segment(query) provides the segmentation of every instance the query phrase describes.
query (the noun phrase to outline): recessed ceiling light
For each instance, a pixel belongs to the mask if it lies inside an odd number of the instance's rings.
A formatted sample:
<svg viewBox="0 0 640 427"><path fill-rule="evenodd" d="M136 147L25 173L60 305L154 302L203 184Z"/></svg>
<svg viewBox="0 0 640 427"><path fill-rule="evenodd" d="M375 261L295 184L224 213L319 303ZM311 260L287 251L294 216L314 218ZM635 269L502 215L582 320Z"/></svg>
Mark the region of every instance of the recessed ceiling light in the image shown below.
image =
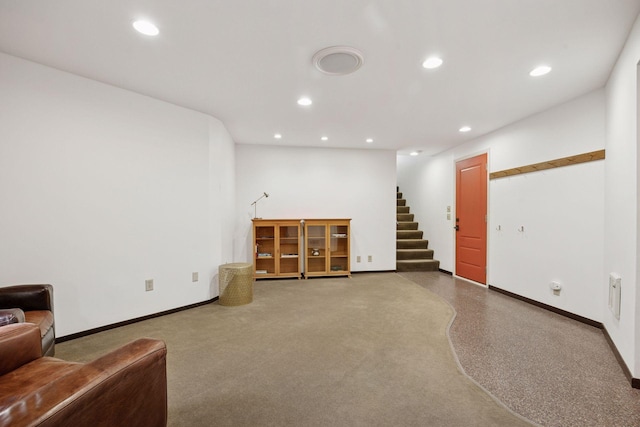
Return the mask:
<svg viewBox="0 0 640 427"><path fill-rule="evenodd" d="M301 97L303 98L298 99L297 103L302 106L309 106L312 104L312 100L310 98L306 97Z"/></svg>
<svg viewBox="0 0 640 427"><path fill-rule="evenodd" d="M441 58L434 56L428 58L423 62L422 66L427 69L432 69L440 67L443 63L443 61Z"/></svg>
<svg viewBox="0 0 640 427"><path fill-rule="evenodd" d="M553 69L549 66L545 65L541 65L533 69L529 74L530 76L535 77L542 76L547 74Z"/></svg>
<svg viewBox="0 0 640 427"><path fill-rule="evenodd" d="M418 156L419 154L419 152L418 151L414 151L410 153L410 156Z"/></svg>
<svg viewBox="0 0 640 427"><path fill-rule="evenodd" d="M151 36L155 36L159 34L159 29L155 25L150 22L143 20L138 20L133 23L133 27L139 32L143 34Z"/></svg>
<svg viewBox="0 0 640 427"><path fill-rule="evenodd" d="M469 132L471 129L472 128L468 126L464 126L459 129L459 132Z"/></svg>
<svg viewBox="0 0 640 427"><path fill-rule="evenodd" d="M275 133L277 134L274 134L274 138L277 139L281 139L282 137L283 136L279 133Z"/></svg>
<svg viewBox="0 0 640 427"><path fill-rule="evenodd" d="M328 139L328 137L326 136L322 136L321 139L323 141L327 141Z"/></svg>
<svg viewBox="0 0 640 427"><path fill-rule="evenodd" d="M368 143L373 143L373 139L371 138L367 138L366 141Z"/></svg>

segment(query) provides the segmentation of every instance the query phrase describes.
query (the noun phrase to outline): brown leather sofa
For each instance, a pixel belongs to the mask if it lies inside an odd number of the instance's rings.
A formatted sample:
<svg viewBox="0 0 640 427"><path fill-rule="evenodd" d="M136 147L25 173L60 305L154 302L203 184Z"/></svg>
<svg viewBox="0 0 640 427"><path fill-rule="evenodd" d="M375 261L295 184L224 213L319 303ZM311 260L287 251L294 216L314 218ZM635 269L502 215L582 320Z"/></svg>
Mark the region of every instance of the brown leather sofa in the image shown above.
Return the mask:
<svg viewBox="0 0 640 427"><path fill-rule="evenodd" d="M41 355L40 329L31 323L18 323L0 327L0 426L20 427L25 426L143 426L147 427L166 426L167 418L166 347L162 341L144 338L129 343L89 363L75 363Z"/></svg>
<svg viewBox="0 0 640 427"><path fill-rule="evenodd" d="M55 350L55 327L53 309L53 287L49 284L29 284L27 285L17 285L0 288L0 325L25 322L36 324L40 328L43 355L48 356L54 356Z"/></svg>

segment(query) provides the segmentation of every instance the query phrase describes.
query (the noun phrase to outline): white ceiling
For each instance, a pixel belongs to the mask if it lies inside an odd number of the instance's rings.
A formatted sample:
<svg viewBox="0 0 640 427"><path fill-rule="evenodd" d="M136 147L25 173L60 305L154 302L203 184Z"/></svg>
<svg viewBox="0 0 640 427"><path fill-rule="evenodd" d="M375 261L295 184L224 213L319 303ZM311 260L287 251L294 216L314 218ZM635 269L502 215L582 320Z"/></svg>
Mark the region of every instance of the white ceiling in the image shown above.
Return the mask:
<svg viewBox="0 0 640 427"><path fill-rule="evenodd" d="M431 155L603 86L640 9L639 0L173 0L4 0L0 2L0 51L216 116L224 122L236 143L399 150L401 154L415 149ZM359 70L346 76L327 76L313 68L312 57L317 50L334 45L349 45L363 51L365 62ZM142 17L152 20L161 30L157 37L142 36L133 30L131 22ZM426 71L420 64L432 53L445 59L442 68ZM554 67L548 76L532 78L527 73L541 62ZM304 108L295 103L302 94L311 97L314 105ZM457 130L467 124L474 129L463 135ZM274 140L273 133L282 133L283 139Z"/></svg>

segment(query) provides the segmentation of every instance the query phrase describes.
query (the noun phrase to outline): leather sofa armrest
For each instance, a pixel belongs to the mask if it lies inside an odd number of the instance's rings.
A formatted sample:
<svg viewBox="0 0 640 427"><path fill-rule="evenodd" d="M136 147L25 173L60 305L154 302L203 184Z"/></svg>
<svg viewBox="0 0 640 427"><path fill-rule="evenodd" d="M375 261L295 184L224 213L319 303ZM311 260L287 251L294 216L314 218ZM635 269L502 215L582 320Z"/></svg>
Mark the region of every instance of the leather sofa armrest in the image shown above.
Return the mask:
<svg viewBox="0 0 640 427"><path fill-rule="evenodd" d="M166 346L162 341L143 338L132 342L92 362L86 364L76 371L49 384L38 395L43 399L42 408L52 408L41 414L37 414L35 424L42 426L77 425L121 425L158 427L167 425L167 414ZM61 404L60 396L66 396Z"/></svg>
<svg viewBox="0 0 640 427"><path fill-rule="evenodd" d="M53 286L49 284L26 284L24 285L16 285L5 287L0 287L0 308L19 308L25 311L44 310L53 311Z"/></svg>
<svg viewBox="0 0 640 427"><path fill-rule="evenodd" d="M13 308L9 309L0 309L0 326L17 323L25 323L25 317L24 313L21 309L17 308Z"/></svg>
<svg viewBox="0 0 640 427"><path fill-rule="evenodd" d="M28 323L17 323L0 327L0 376L12 371L23 365L41 357L42 353L40 330L36 325Z"/></svg>

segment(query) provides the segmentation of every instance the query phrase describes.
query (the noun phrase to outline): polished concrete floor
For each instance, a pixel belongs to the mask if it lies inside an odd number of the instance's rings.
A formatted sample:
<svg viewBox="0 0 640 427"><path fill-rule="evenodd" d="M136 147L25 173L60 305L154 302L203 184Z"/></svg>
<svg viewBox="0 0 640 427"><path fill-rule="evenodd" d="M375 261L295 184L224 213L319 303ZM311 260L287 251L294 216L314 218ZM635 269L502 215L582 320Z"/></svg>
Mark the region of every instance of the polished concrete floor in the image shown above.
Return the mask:
<svg viewBox="0 0 640 427"><path fill-rule="evenodd" d="M437 272L402 272L402 276L441 296L456 310L456 316L449 330L450 340L464 371L513 411L544 426L613 426L620 427L640 426L640 390L631 387L606 340L601 330L474 284Z"/></svg>

